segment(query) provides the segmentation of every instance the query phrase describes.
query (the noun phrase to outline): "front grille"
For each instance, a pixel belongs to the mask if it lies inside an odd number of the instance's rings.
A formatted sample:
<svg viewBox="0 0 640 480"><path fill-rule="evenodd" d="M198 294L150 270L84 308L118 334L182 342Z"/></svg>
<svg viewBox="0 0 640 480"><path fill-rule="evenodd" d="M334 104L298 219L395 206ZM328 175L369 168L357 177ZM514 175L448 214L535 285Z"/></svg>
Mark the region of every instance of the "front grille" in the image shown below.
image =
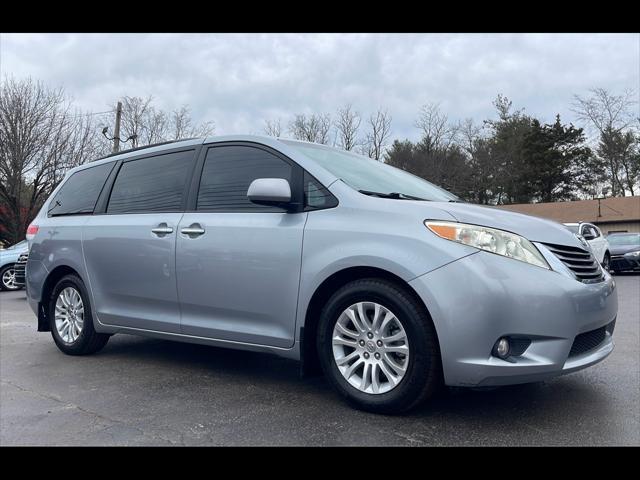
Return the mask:
<svg viewBox="0 0 640 480"><path fill-rule="evenodd" d="M587 352L600 346L605 339L607 331L612 335L615 324L615 320L609 324L594 330L583 333L576 336L572 345L569 355L570 358Z"/></svg>
<svg viewBox="0 0 640 480"><path fill-rule="evenodd" d="M581 248L562 245L548 244L544 245L573 272L578 280L584 283L593 283L602 281L604 277L599 264L590 251Z"/></svg>
<svg viewBox="0 0 640 480"><path fill-rule="evenodd" d="M26 266L28 258L28 252L20 255L14 267L15 278L14 282L16 286L21 287L25 286L26 280Z"/></svg>

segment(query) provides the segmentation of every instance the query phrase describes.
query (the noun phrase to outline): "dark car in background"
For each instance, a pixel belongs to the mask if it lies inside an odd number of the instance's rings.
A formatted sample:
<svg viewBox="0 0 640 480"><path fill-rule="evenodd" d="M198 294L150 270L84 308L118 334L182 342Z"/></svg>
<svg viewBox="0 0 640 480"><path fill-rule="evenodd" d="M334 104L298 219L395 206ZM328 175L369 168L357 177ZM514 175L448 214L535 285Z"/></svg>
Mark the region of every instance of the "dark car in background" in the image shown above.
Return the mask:
<svg viewBox="0 0 640 480"><path fill-rule="evenodd" d="M607 236L611 250L611 261L610 268L612 272L633 271L640 271L640 233L614 233Z"/></svg>

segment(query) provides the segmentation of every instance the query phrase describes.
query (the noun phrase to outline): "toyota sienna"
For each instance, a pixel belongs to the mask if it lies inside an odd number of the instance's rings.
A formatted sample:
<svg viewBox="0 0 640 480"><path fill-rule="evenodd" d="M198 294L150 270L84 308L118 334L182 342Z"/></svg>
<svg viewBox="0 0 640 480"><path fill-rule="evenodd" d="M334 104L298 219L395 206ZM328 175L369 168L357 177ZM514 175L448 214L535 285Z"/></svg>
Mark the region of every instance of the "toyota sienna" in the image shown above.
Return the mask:
<svg viewBox="0 0 640 480"><path fill-rule="evenodd" d="M223 347L269 352L300 361L307 372L319 366L336 390L356 407L377 412L401 412L420 404L440 386L485 387L538 381L591 366L610 355L618 302L613 278L599 265L584 240L557 223L498 209L465 203L449 192L404 171L352 153L317 144L254 136L230 136L174 142L125 152L70 169L27 230L30 248L26 269L28 300L38 319L38 331L50 331L58 348L68 355L97 353L114 333L124 333Z"/></svg>

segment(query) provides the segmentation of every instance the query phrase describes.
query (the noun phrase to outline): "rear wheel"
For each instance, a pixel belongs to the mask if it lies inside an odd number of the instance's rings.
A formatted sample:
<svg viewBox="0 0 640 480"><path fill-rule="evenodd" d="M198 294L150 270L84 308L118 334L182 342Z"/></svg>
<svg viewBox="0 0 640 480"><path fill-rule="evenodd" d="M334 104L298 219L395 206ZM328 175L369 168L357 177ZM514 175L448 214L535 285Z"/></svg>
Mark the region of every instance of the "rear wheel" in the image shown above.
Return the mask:
<svg viewBox="0 0 640 480"><path fill-rule="evenodd" d="M325 306L321 314L318 341L318 350L323 371L338 392L357 408L379 413L399 413L411 409L433 394L440 384L441 373L440 360L436 335L431 320L421 304L411 295L394 283L380 279L364 279L349 283L334 293Z"/></svg>
<svg viewBox="0 0 640 480"><path fill-rule="evenodd" d="M9 291L17 290L21 287L15 285L15 274L14 265L13 264L9 265L6 265L0 269L0 290Z"/></svg>
<svg viewBox="0 0 640 480"><path fill-rule="evenodd" d="M109 335L96 332L93 325L93 317L86 289L82 281L78 276L72 274L64 277L54 287L49 303L49 316L52 335L55 342L59 349L68 355L82 355L94 353L102 349L109 339Z"/></svg>

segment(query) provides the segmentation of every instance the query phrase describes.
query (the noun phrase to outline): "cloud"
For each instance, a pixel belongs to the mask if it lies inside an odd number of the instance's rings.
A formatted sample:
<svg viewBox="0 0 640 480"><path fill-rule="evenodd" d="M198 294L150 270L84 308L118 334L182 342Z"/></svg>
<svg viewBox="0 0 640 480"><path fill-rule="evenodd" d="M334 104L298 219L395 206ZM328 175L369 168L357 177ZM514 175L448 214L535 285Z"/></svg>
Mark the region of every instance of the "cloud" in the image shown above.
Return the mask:
<svg viewBox="0 0 640 480"><path fill-rule="evenodd" d="M417 138L418 130L413 126L420 105L436 100L451 119L473 118L477 121L494 116L492 102L498 93L506 94L515 106L550 122L557 112L567 121L574 120L569 108L574 93L585 94L589 88L600 86L617 92L630 88L640 91L640 35L636 34L46 34L3 34L0 38L0 70L2 75L31 76L54 86L63 86L81 108L100 112L124 95L154 96L159 106L170 110L188 103L196 121L214 120L217 133L261 133L265 119L281 118L284 124L297 112L334 112L341 105L350 103L365 116L382 106L393 116L393 137Z"/></svg>

